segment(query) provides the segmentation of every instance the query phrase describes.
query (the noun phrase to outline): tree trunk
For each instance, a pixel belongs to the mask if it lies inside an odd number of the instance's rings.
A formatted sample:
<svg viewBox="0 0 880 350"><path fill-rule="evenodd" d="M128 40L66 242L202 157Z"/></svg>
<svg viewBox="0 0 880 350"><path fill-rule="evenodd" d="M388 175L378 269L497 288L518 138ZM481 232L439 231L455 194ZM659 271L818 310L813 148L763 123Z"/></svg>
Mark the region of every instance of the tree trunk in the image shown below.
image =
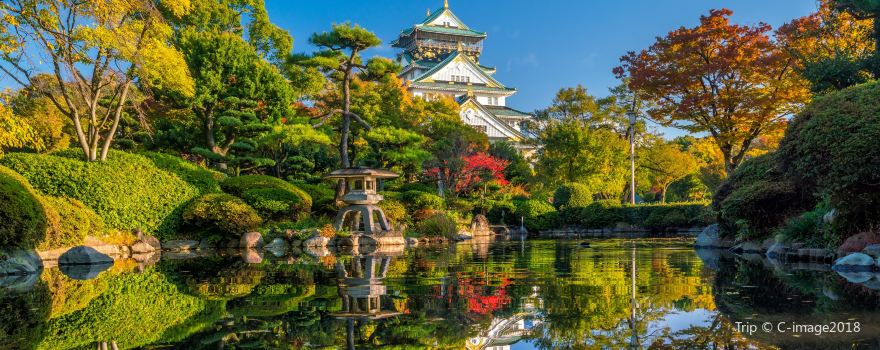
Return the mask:
<svg viewBox="0 0 880 350"><path fill-rule="evenodd" d="M666 202L668 188L671 183L667 183L669 184L665 184L662 186L661 195L661 203L665 204Z"/></svg>

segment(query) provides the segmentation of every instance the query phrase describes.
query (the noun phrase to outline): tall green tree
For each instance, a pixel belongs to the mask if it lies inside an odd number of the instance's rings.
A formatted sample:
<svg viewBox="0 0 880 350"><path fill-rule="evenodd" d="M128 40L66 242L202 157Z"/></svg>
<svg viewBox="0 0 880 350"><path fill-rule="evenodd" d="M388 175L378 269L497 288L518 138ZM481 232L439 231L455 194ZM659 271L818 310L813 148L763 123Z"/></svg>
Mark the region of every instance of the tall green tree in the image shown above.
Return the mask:
<svg viewBox="0 0 880 350"><path fill-rule="evenodd" d="M604 198L616 198L624 188L627 179L629 146L625 139L615 132L605 129L592 129L576 120L549 123L538 136L538 141L542 146L537 154L536 174L557 185L566 182L574 182L586 185L597 195Z"/></svg>
<svg viewBox="0 0 880 350"><path fill-rule="evenodd" d="M105 160L125 109L134 88L162 88L175 91L184 96L192 96L194 88L181 53L170 43L172 31L166 20L170 17L183 17L191 8L189 0L160 1L148 0L114 1L10 0L0 3L0 16L4 19L0 36L0 70L23 87L27 87L46 98L73 123L77 140L87 161ZM53 75L53 80L36 80L42 71Z"/></svg>
<svg viewBox="0 0 880 350"><path fill-rule="evenodd" d="M699 164L694 156L682 150L674 143L661 143L645 149L643 156L639 158L640 166L648 170L653 183L659 188L661 196L661 202L666 204L667 192L671 184L699 170Z"/></svg>

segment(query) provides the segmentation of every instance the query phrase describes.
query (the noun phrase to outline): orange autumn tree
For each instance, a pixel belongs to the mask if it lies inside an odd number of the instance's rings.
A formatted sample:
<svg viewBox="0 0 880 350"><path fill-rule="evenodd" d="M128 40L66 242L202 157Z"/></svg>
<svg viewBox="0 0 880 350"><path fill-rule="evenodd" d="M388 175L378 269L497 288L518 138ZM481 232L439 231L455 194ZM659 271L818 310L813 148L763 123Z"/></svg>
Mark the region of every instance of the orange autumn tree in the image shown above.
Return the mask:
<svg viewBox="0 0 880 350"><path fill-rule="evenodd" d="M696 133L708 132L722 154L725 170L729 173L743 161L754 140L763 134L778 132L783 128L785 117L797 111L809 98L808 85L794 69L794 58L767 35L771 27L763 23L753 26L730 24L731 10L711 10L709 16L701 16L700 25L693 28L683 27L657 39L653 45L640 52L630 52L621 58L621 65L613 70L618 78L630 78L630 88L656 103L648 112L651 118L666 126L672 126Z"/></svg>

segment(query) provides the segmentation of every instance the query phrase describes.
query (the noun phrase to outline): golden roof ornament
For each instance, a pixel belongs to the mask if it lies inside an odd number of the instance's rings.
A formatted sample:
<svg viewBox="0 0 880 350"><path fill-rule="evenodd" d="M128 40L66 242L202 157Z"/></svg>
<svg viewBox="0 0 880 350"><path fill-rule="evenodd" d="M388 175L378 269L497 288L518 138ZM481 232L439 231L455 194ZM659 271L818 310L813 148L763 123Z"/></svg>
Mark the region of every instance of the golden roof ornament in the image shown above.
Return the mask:
<svg viewBox="0 0 880 350"><path fill-rule="evenodd" d="M429 17L430 17L431 13L430 8L429 9L428 7L426 16Z"/></svg>
<svg viewBox="0 0 880 350"><path fill-rule="evenodd" d="M444 0L444 9L448 9L449 5L448 4L448 0Z"/></svg>
<svg viewBox="0 0 880 350"><path fill-rule="evenodd" d="M468 83L467 92L467 97L473 97L475 96L473 90L472 86L469 84Z"/></svg>

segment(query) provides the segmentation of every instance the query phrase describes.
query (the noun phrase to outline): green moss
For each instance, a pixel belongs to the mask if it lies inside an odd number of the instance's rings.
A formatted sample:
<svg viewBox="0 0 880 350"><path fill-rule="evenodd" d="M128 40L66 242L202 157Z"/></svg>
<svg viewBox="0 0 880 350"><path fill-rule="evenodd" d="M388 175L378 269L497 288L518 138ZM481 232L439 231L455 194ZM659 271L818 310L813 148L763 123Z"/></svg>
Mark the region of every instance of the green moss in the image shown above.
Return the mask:
<svg viewBox="0 0 880 350"><path fill-rule="evenodd" d="M101 295L107 289L107 279L102 276L89 280L75 280L66 276L58 269L45 269L40 276L48 288L51 298L51 304L49 318L56 318L82 309L88 306L91 301Z"/></svg>
<svg viewBox="0 0 880 350"><path fill-rule="evenodd" d="M241 197L250 205L259 210L264 216L276 218L288 216L293 217L311 212L312 198L306 192L294 185L278 178L262 175L245 175L241 176L228 178L221 183L221 188L228 193Z"/></svg>
<svg viewBox="0 0 880 350"><path fill-rule="evenodd" d="M218 232L224 234L239 235L256 229L263 222L257 212L245 202L233 195L222 194L207 194L197 198L183 210L183 219L187 226L203 232L210 233Z"/></svg>
<svg viewBox="0 0 880 350"><path fill-rule="evenodd" d="M91 209L79 201L71 198L51 197L44 197L45 203L58 213L59 221L53 233L46 236L46 238L39 244L38 249L48 249L60 247L70 247L82 244L86 236L91 236L99 238L103 237L107 232L103 219L99 216Z"/></svg>
<svg viewBox="0 0 880 350"><path fill-rule="evenodd" d="M102 218L108 227L125 230L142 229L162 239L174 237L180 224L180 212L185 204L198 195L198 189L182 180L178 176L160 169L145 157L112 150L106 162L83 162L76 150L49 155L25 154L8 154L0 162L21 174L39 191L46 195L75 198L91 208Z"/></svg>

